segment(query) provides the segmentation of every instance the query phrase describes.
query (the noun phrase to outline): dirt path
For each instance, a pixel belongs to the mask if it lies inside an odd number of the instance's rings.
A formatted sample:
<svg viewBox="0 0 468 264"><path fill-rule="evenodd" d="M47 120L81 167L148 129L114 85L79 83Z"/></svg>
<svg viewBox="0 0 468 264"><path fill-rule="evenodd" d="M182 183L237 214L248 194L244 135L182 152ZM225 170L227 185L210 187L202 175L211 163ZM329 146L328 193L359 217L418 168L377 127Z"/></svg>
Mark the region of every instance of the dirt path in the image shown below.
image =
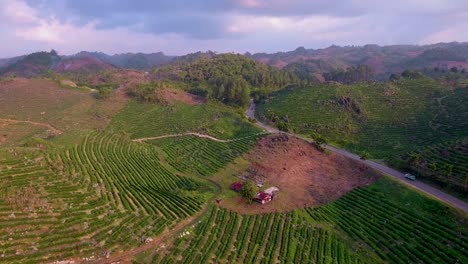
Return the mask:
<svg viewBox="0 0 468 264"><path fill-rule="evenodd" d="M4 119L0 118L0 122L5 122L13 124L20 123L32 124L33 125L44 127L50 130L53 135L59 135L63 133L61 130L57 129L51 125L46 123L42 123L30 121L26 121L10 119Z"/></svg>
<svg viewBox="0 0 468 264"><path fill-rule="evenodd" d="M468 213L468 203L465 202L420 181L411 181L405 178L403 173L389 167L370 160L361 160L359 156L355 154L342 149L340 149L330 146L326 146L326 150L327 149L335 153L340 154L349 158L360 162L364 164L388 175L411 187L416 189L451 206L461 210ZM256 125L266 130L271 133L283 133L292 136L300 138L309 142L311 142L311 140L306 139L294 134L282 132L275 128L261 122L257 120ZM248 110L245 115L250 118L255 118L255 104L252 99Z"/></svg>
<svg viewBox="0 0 468 264"><path fill-rule="evenodd" d="M184 220L174 227L164 232L153 239L153 241L144 244L128 251L120 252L110 256L109 258L103 258L88 262L84 261L83 263L97 263L101 264L106 263L131 263L135 256L148 250L154 249L159 246L161 246L164 242L176 237L178 233L182 232L186 228L192 225L197 223L201 217L205 214L208 209L208 203L203 209L194 216L190 218Z"/></svg>
<svg viewBox="0 0 468 264"><path fill-rule="evenodd" d="M133 139L134 142L138 142L141 143L145 141L152 140L167 138L177 137L190 136L194 136L198 137L212 140L218 142L226 143L231 142L238 141L246 138L264 134L267 134L265 133L260 133L252 135L246 137L230 139L226 140L219 139L209 135L192 132L186 132L188 133L174 134L165 135L154 137L148 137L136 139Z"/></svg>
<svg viewBox="0 0 468 264"><path fill-rule="evenodd" d="M132 141L137 142L141 142L139 143L149 140L153 140L167 138L175 137L190 136L197 136L197 137L209 139L218 142L222 142L224 143L233 141L235 140L224 140L213 137L208 135L191 132L186 132L188 133L177 134L173 134L165 135L154 137L150 137L135 139Z"/></svg>

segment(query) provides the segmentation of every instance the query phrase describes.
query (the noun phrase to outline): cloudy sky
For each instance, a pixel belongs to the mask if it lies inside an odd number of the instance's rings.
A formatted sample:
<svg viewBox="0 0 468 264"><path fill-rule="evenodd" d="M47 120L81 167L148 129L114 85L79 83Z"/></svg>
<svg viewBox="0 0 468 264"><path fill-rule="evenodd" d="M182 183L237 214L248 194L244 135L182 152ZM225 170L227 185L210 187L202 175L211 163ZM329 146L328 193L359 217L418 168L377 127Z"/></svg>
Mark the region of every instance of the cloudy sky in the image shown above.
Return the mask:
<svg viewBox="0 0 468 264"><path fill-rule="evenodd" d="M167 54L178 55L190 52L211 50L221 52L270 52L292 50L299 46L310 48L323 48L331 45L398 44L421 44L457 41L468 41L468 0L262 0L0 0L0 57L10 57L35 51L55 49L61 54L73 54L82 50L93 51L102 51L110 54L128 52L153 52L162 51Z"/></svg>

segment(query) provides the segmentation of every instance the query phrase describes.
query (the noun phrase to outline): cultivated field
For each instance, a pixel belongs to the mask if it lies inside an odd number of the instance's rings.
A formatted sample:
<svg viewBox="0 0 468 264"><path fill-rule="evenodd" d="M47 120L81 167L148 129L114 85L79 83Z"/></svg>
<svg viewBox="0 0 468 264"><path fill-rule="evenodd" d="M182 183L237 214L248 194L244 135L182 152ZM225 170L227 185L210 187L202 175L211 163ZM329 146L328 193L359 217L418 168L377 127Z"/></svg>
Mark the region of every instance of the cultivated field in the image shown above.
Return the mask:
<svg viewBox="0 0 468 264"><path fill-rule="evenodd" d="M41 155L35 151L24 156L19 154L13 149L5 152L0 163L0 187L2 191L0 224L1 228L0 262L29 262L33 263L79 257L102 257L113 252L137 246L145 242L147 238L153 237L197 212L212 194L212 188L205 183L195 179L175 175L159 162L159 153L151 147L130 141L123 136L101 133L93 133L85 137L82 142L69 149L56 151L50 150Z"/></svg>
<svg viewBox="0 0 468 264"><path fill-rule="evenodd" d="M465 218L457 213L433 200L407 189L400 184L383 177L374 185L357 189L330 204L316 208L301 209L290 213L281 213L254 215L240 215L224 209L213 208L201 222L179 234L171 246L166 245L140 255L136 263L234 263L414 263L463 263L467 261L466 240L468 232Z"/></svg>
<svg viewBox="0 0 468 264"><path fill-rule="evenodd" d="M117 115L112 121L110 128L114 130L123 131L129 133L132 138L137 138L152 137L170 134L177 134L189 132L196 132L210 135L222 139L226 139L242 137L261 132L261 131L250 124L246 121L242 119L237 110L215 102L210 102L206 104L192 105L179 102L175 102L169 105L142 103L135 101L130 101L126 108Z"/></svg>
<svg viewBox="0 0 468 264"><path fill-rule="evenodd" d="M140 262L165 263L299 263L380 263L380 259L371 257L373 254L362 248L355 252L350 242L345 240L331 228L309 222L303 217L296 213L283 214L241 215L217 207L213 207L204 219L189 231L184 231L189 233L175 240L174 245L168 249L159 249L157 253L144 255L140 257Z"/></svg>
<svg viewBox="0 0 468 264"><path fill-rule="evenodd" d="M262 135L260 134L253 134L244 137L235 139L227 142L217 142L210 139L205 139L194 136L185 136L181 137L160 139L149 141L151 143L161 148L167 155L166 159L171 166L182 172L203 176L210 176L217 172L231 162L237 157L251 149Z"/></svg>

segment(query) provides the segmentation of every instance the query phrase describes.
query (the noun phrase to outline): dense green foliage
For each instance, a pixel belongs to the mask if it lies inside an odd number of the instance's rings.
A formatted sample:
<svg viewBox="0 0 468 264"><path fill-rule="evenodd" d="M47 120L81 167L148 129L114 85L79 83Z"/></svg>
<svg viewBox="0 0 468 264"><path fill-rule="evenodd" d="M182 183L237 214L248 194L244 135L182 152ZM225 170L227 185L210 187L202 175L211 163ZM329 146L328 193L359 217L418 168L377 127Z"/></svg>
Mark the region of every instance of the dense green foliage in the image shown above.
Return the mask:
<svg viewBox="0 0 468 264"><path fill-rule="evenodd" d="M190 63L176 63L156 69L154 74L160 79L172 79L182 81L194 87L202 87L208 91L209 97L214 98L225 103L246 106L249 101L249 96L252 91L276 91L288 85L300 81L291 73L286 71L282 71L260 63L241 55L233 54L223 54L210 57L202 57Z"/></svg>
<svg viewBox="0 0 468 264"><path fill-rule="evenodd" d="M55 50L51 50L51 52L38 52L30 54L22 58L16 62L4 68L0 68L0 75L7 74L13 74L17 76L29 77L33 77L39 75L46 76L48 71L52 65L60 59L57 54Z"/></svg>
<svg viewBox="0 0 468 264"><path fill-rule="evenodd" d="M149 142L163 149L167 155L167 160L173 167L182 172L203 176L210 176L217 172L231 162L237 157L251 149L262 135L253 134L241 138L237 138L227 142L219 142L209 139L205 139L194 136L185 136L173 138L165 138L153 140Z"/></svg>
<svg viewBox="0 0 468 264"><path fill-rule="evenodd" d="M258 191L258 189L254 182L252 180L248 180L243 183L242 188L240 191L240 194L249 201L252 202L254 198L255 198Z"/></svg>
<svg viewBox="0 0 468 264"><path fill-rule="evenodd" d="M212 102L194 106L181 103L177 103L169 105L153 104L146 104L135 101L130 101L126 108L115 117L110 125L112 129L130 133L132 138L152 137L170 134L176 134L190 132L197 132L214 136L218 138L225 139L236 138L260 132L260 130L245 120L243 120L241 115L234 108L228 107L220 103Z"/></svg>
<svg viewBox="0 0 468 264"><path fill-rule="evenodd" d="M305 221L303 217L293 213L283 214L270 214L245 216L214 207L211 207L210 213L194 228L193 233L176 240L174 247L151 256L141 262L164 263L279 263L381 263L378 259L366 256L372 254L361 249L357 252L344 240L330 228Z"/></svg>
<svg viewBox="0 0 468 264"><path fill-rule="evenodd" d="M323 76L326 81L334 81L346 84L358 83L372 80L374 78L374 74L373 70L370 66L366 65L357 65L359 66L349 68L345 70L341 69L328 72L324 73Z"/></svg>
<svg viewBox="0 0 468 264"><path fill-rule="evenodd" d="M82 143L66 149L48 150L45 154L34 152L18 158L16 150L0 152L0 234L0 263L32 263L47 262L79 256L91 256L102 257L107 253L140 245L148 237L153 237L176 223L181 219L193 215L212 194L210 187L204 183L190 178L174 175L158 161L159 154L150 146L131 142L123 136L105 134L91 134L83 139Z"/></svg>
<svg viewBox="0 0 468 264"><path fill-rule="evenodd" d="M329 204L314 209L310 208L306 210L313 220L331 224L346 233L355 241L362 241L384 260L390 263L466 263L468 259L468 254L466 250L467 237L468 233L466 219L458 216L446 206L404 187L400 184L386 178L382 178L371 186L354 190L343 197Z"/></svg>

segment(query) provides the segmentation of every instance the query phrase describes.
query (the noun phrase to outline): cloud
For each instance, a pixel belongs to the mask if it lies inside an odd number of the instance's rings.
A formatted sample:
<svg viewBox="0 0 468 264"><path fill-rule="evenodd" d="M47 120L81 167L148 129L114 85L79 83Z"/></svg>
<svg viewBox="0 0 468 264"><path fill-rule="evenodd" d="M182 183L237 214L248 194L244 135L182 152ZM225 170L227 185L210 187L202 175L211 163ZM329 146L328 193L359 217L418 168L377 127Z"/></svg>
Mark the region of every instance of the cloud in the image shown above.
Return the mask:
<svg viewBox="0 0 468 264"><path fill-rule="evenodd" d="M343 45L363 45L368 43L385 44L409 44L457 41L467 41L468 37L464 26L468 21L468 0L400 0L386 1L364 0L182 0L143 0L139 1L127 0L118 1L114 0L0 0L0 34L3 40L0 49L0 57L9 57L35 51L54 48L65 54L75 53L81 50L102 51L109 53L132 52L138 51L147 52L163 51L169 54L181 54L203 50L250 52L290 50L300 46L315 48L325 47L332 44Z"/></svg>

